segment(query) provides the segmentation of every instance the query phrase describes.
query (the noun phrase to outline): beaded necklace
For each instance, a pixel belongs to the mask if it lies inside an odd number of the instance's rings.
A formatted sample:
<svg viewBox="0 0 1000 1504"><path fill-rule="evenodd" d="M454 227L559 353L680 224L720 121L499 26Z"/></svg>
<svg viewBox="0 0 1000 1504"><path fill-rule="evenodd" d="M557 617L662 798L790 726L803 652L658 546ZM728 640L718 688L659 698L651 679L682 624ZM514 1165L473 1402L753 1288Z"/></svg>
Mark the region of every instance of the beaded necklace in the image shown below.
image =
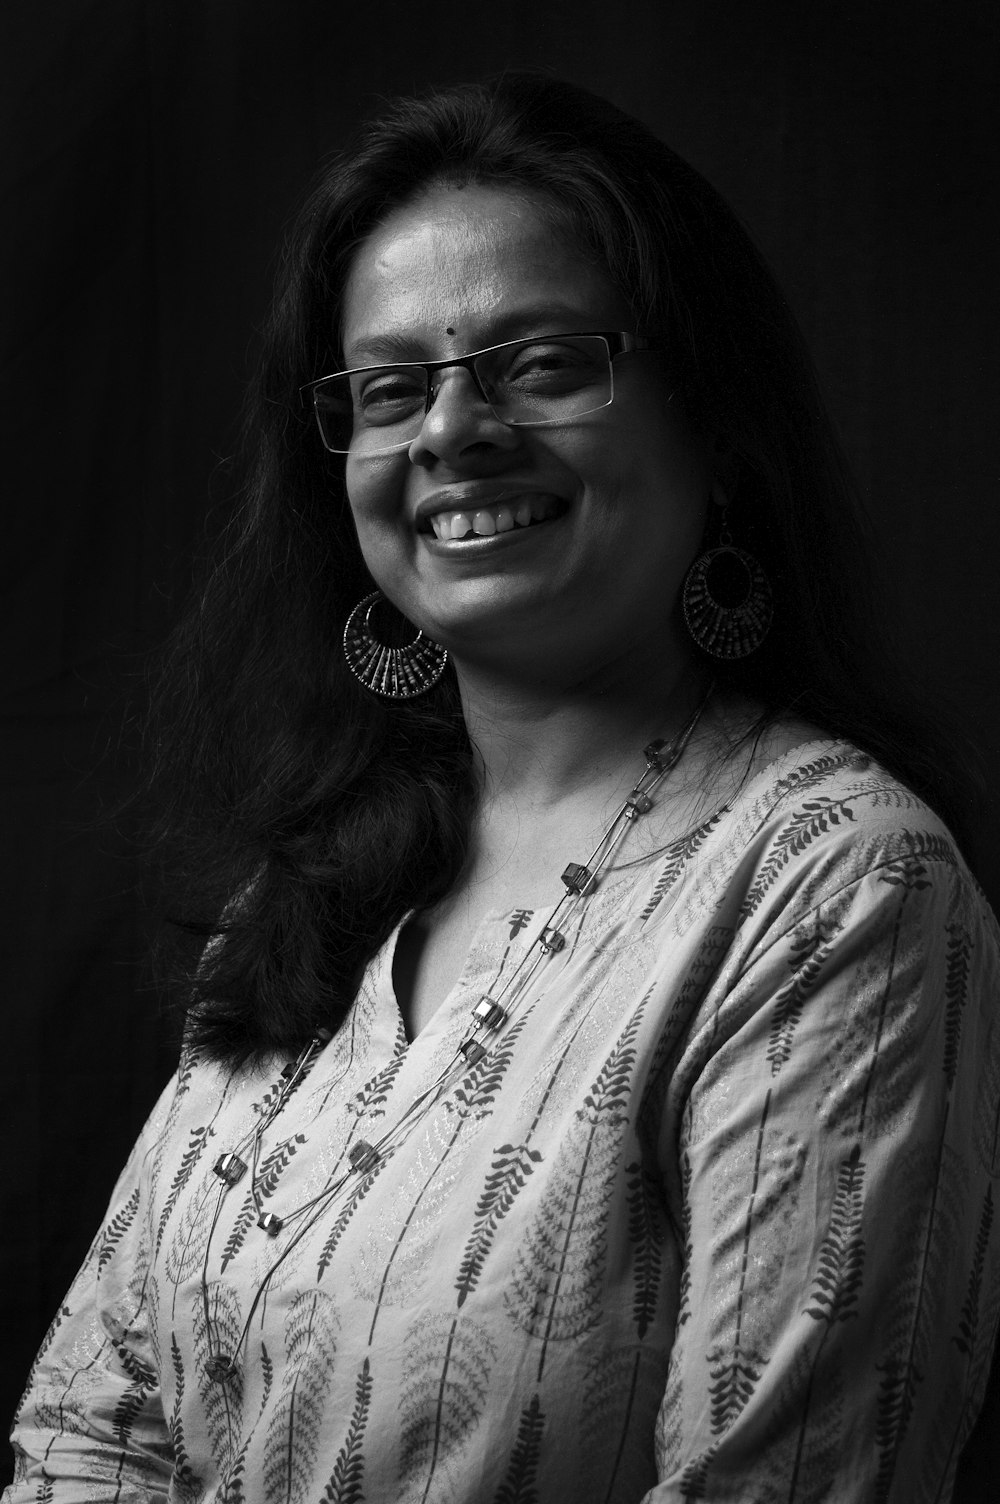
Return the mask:
<svg viewBox="0 0 1000 1504"><path fill-rule="evenodd" d="M560 876L566 890L551 915L500 988L480 995L472 1008L469 1032L432 1083L409 1104L398 1120L374 1141L356 1140L347 1156L347 1168L331 1177L319 1193L281 1215L265 1210L259 1192L259 1169L262 1139L333 1035L319 1027L297 1057L283 1068L271 1102L265 1095L255 1129L218 1159L212 1169L222 1183L206 1244L201 1274L201 1296L210 1353L205 1366L206 1377L220 1384L233 1379L257 1308L278 1268L312 1227L342 1197L346 1200L391 1157L442 1098L489 1055L489 1047L523 1007L532 980L550 957L566 948L566 929L574 914L594 890L634 822L653 807L652 793L682 757L712 693L713 685L673 742L657 739L644 748L645 769L618 810L586 863L570 862ZM294 1223L299 1225L257 1289L233 1351L214 1346L208 1271L212 1241L226 1194L248 1174L258 1227L273 1238Z"/></svg>

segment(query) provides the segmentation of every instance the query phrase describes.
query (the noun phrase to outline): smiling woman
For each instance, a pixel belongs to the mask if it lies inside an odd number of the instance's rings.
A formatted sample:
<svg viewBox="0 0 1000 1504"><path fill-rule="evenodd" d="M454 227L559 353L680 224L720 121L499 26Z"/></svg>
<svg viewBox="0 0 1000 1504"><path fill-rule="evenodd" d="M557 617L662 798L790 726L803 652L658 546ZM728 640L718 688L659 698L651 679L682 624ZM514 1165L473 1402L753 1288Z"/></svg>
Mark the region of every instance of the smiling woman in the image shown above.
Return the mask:
<svg viewBox="0 0 1000 1504"><path fill-rule="evenodd" d="M402 418L407 437L377 466L367 440L386 441L396 425L370 427L363 407L346 460L346 485L362 554L372 578L406 616L452 653L463 685L483 667L493 694L497 670L523 687L555 668L569 693L581 697L594 671L621 677L621 666L643 685L637 699L650 708L666 703L693 648L677 621L675 601L704 531L713 477L709 447L692 433L655 351L635 348L636 330L599 337L599 331L632 321L628 299L536 199L519 192L474 184L432 187L386 216L352 259L343 297L341 336L345 357L353 366L374 347L406 348L429 363L424 400ZM514 326L532 343L498 347L472 365L449 364ZM558 335L594 330L593 348L555 344ZM645 741L659 727L654 714L632 732ZM518 507L531 526L514 525ZM550 373L561 350L558 384Z"/></svg>
<svg viewBox="0 0 1000 1504"><path fill-rule="evenodd" d="M614 1504L692 1499L944 1501L982 1397L1000 1295L1000 1250L993 1226L1000 1060L998 931L941 816L961 821L960 783L935 732L902 709L859 588L864 545L849 485L788 310L744 233L708 185L637 123L602 101L553 80L512 75L397 105L323 176L292 237L248 417L247 501L166 665L153 773L191 933L207 945L183 979L189 1033L181 1066L127 1165L102 1231L44 1346L18 1420L16 1502L133 1498Z"/></svg>

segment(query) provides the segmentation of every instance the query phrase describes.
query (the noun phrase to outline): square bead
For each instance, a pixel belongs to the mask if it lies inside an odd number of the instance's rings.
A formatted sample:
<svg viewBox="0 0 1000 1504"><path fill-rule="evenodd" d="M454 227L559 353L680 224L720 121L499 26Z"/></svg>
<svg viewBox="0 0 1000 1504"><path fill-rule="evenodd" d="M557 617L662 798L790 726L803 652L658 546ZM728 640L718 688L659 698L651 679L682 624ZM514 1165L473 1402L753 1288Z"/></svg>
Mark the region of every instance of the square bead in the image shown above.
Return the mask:
<svg viewBox="0 0 1000 1504"><path fill-rule="evenodd" d="M466 1058L470 1065L475 1066L486 1057L487 1051L479 1044L473 1040L465 1040L459 1047L461 1052Z"/></svg>
<svg viewBox="0 0 1000 1504"><path fill-rule="evenodd" d="M551 953L559 952L565 947L566 941L562 933L553 927L547 926L542 931L540 937L540 943L544 951Z"/></svg>
<svg viewBox="0 0 1000 1504"><path fill-rule="evenodd" d="M506 1013L502 1006L495 1002L488 994L482 996L479 1001L472 1010L473 1016L481 1025L491 1030L498 1028L506 1018Z"/></svg>
<svg viewBox="0 0 1000 1504"><path fill-rule="evenodd" d="M648 794L636 790L626 799L625 811L629 819L634 820L651 809L653 801Z"/></svg>
<svg viewBox="0 0 1000 1504"><path fill-rule="evenodd" d="M374 1146L363 1140L358 1140L352 1147L348 1156L352 1169L359 1173L366 1173L375 1167L379 1160L378 1152Z"/></svg>
<svg viewBox="0 0 1000 1504"><path fill-rule="evenodd" d="M222 1155L213 1166L214 1173L220 1177L228 1186L235 1186L247 1172L247 1165L239 1156L231 1152Z"/></svg>
<svg viewBox="0 0 1000 1504"><path fill-rule="evenodd" d="M205 1363L205 1372L210 1381L217 1383L224 1383L234 1376L235 1370L235 1362L229 1355L223 1352L219 1352L211 1355Z"/></svg>
<svg viewBox="0 0 1000 1504"><path fill-rule="evenodd" d="M562 880L570 893L585 895L593 890L596 885L591 870L582 864L570 862L562 874Z"/></svg>
<svg viewBox="0 0 1000 1504"><path fill-rule="evenodd" d="M270 1212L264 1212L259 1216L257 1225L261 1228L266 1231L269 1236L276 1237L280 1232L284 1224L282 1219L275 1214Z"/></svg>
<svg viewBox="0 0 1000 1504"><path fill-rule="evenodd" d="M297 1060L288 1062L281 1070L281 1077L286 1080L290 1080L295 1074L298 1067L299 1063Z"/></svg>
<svg viewBox="0 0 1000 1504"><path fill-rule="evenodd" d="M643 754L649 767L662 770L663 760L660 754L667 743L662 739L657 739L643 748Z"/></svg>

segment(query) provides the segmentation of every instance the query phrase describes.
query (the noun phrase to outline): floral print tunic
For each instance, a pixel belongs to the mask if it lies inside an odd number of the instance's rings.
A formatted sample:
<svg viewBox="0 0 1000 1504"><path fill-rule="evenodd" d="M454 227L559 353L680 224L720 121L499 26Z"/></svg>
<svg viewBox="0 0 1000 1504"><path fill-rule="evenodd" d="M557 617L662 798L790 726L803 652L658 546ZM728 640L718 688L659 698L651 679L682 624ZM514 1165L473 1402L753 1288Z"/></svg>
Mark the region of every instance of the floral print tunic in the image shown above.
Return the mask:
<svg viewBox="0 0 1000 1504"><path fill-rule="evenodd" d="M487 1052L370 1167L348 1177L351 1150L396 1125L468 1033L470 1008L508 975L549 914L520 909L484 921L456 987L415 1041L407 1043L390 981L395 935L372 961L349 1017L269 1124L283 1060L237 1074L188 1052L135 1148L93 1249L45 1340L14 1430L19 1465L9 1504L91 1500L317 1504L665 1504L669 1501L947 1501L959 1452L982 1399L1000 1304L1000 1261L992 1195L1000 1163L1000 1033L997 926L936 816L855 748L822 740L788 753L680 842L608 872ZM212 1168L230 1152L250 1166L231 1186ZM238 1356L228 1381L211 1377L220 1350ZM260 1210L285 1221L276 1237L257 1225Z"/></svg>

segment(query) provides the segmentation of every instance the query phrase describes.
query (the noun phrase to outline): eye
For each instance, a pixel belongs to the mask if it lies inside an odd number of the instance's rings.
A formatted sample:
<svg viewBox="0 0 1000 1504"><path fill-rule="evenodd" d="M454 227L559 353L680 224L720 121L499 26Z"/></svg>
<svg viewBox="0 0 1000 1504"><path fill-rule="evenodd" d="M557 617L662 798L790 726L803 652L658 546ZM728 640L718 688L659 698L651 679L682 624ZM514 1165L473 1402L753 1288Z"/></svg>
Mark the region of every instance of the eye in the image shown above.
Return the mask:
<svg viewBox="0 0 1000 1504"><path fill-rule="evenodd" d="M426 386L423 372L400 369L381 369L358 375L352 379L354 409L357 415L364 423L373 426L384 426L407 419L423 409L426 399Z"/></svg>
<svg viewBox="0 0 1000 1504"><path fill-rule="evenodd" d="M510 352L498 377L502 383L535 392L557 393L576 390L602 378L607 366L607 352L602 340L589 340L569 341L539 341L523 345Z"/></svg>

